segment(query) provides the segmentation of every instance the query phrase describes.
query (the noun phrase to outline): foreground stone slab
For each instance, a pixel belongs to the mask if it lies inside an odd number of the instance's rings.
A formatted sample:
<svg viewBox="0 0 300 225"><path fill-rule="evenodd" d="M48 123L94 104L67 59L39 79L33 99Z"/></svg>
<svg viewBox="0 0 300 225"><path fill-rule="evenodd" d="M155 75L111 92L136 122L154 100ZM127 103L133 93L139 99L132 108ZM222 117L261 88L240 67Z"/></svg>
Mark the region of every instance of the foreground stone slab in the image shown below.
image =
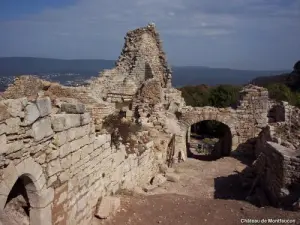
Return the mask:
<svg viewBox="0 0 300 225"><path fill-rule="evenodd" d="M120 198L111 196L108 196L104 197L99 201L96 209L95 216L100 219L106 219L110 216L114 215L120 207Z"/></svg>
<svg viewBox="0 0 300 225"><path fill-rule="evenodd" d="M173 173L169 172L171 173L166 173L165 178L166 176L167 181L174 182L178 182L180 179L180 175L175 173Z"/></svg>
<svg viewBox="0 0 300 225"><path fill-rule="evenodd" d="M161 174L157 174L159 175L156 175L153 179L151 183L153 186L159 186L166 182L167 181L166 177Z"/></svg>

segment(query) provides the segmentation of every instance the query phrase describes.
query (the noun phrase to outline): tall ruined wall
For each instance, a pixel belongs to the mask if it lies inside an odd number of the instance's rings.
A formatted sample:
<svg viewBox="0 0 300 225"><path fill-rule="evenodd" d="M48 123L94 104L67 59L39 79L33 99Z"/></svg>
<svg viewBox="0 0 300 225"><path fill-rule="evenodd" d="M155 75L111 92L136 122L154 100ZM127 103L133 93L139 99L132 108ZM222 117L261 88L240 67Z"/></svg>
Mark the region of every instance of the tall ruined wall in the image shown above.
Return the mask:
<svg viewBox="0 0 300 225"><path fill-rule="evenodd" d="M241 94L239 104L236 111L237 113L237 117L240 122L238 131L239 133L240 143L246 142L248 139L256 137L260 132L263 127L267 126L268 122L268 118L269 102L268 93L267 89L253 85L249 85L244 87L240 94Z"/></svg>
<svg viewBox="0 0 300 225"><path fill-rule="evenodd" d="M122 97L124 98L131 99L143 82L149 79L155 79L162 88L166 87L169 81L171 72L167 64L165 54L162 49L160 38L155 26L150 24L150 25L130 31L126 35L124 45L120 56L116 63L116 68L102 72L100 77L90 82L91 88L95 96L99 98L103 98L109 101L122 101ZM114 96L120 96L118 98L114 99ZM98 90L100 86L102 90Z"/></svg>
<svg viewBox="0 0 300 225"><path fill-rule="evenodd" d="M0 185L0 218L7 216L6 209L8 196L18 178L23 180L29 194L30 208L30 220L33 225L43 224L48 225L54 224L58 225L89 224L92 217L99 197L112 194L121 188L132 188L136 186L141 186L149 182L151 178L158 170L158 164L163 161L161 154L155 154L153 141L146 143L144 151L139 154L128 154L122 144L117 148L111 145L111 134L96 135L95 128L89 113L85 112L84 105L77 103L62 103L58 109L52 104L49 97L40 97L31 102L26 98L5 100L0 102L0 172L1 176Z"/></svg>

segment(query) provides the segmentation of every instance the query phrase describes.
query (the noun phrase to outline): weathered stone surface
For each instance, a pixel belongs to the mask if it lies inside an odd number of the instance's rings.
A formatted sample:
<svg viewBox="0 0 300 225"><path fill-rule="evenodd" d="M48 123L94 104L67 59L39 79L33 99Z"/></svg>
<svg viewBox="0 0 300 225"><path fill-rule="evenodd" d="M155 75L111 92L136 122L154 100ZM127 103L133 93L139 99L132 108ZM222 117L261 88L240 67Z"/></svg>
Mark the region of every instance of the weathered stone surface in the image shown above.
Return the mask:
<svg viewBox="0 0 300 225"><path fill-rule="evenodd" d="M41 116L42 117L44 117L50 114L52 109L51 102L50 98L48 97L39 97L41 98L37 98L36 103Z"/></svg>
<svg viewBox="0 0 300 225"><path fill-rule="evenodd" d="M53 115L52 120L52 124L54 132L55 131L60 131L74 127L77 127L81 125L81 123L80 114L55 114L57 115Z"/></svg>
<svg viewBox="0 0 300 225"><path fill-rule="evenodd" d="M161 174L157 174L153 179L151 183L153 186L159 186L166 182L167 181L166 177Z"/></svg>
<svg viewBox="0 0 300 225"><path fill-rule="evenodd" d="M165 178L166 176L167 181L174 182L178 182L180 179L180 175L179 174L168 172L170 173L166 173Z"/></svg>
<svg viewBox="0 0 300 225"><path fill-rule="evenodd" d="M64 112L71 114L83 114L85 111L85 105L81 103L74 104L68 103L63 103L61 106L61 111Z"/></svg>
<svg viewBox="0 0 300 225"><path fill-rule="evenodd" d="M104 197L98 202L97 208L95 214L96 217L102 219L106 219L111 216L115 214L120 207L120 198L116 197L108 196Z"/></svg>
<svg viewBox="0 0 300 225"><path fill-rule="evenodd" d="M2 103L0 103L0 122L5 120L9 118L10 117L10 113L8 111L8 107Z"/></svg>
<svg viewBox="0 0 300 225"><path fill-rule="evenodd" d="M0 135L4 134L5 132L6 134L6 130L7 128L5 123L0 123Z"/></svg>
<svg viewBox="0 0 300 225"><path fill-rule="evenodd" d="M0 154L2 154L6 152L7 152L8 148L7 143L7 139L5 134L1 135L0 136Z"/></svg>
<svg viewBox="0 0 300 225"><path fill-rule="evenodd" d="M46 137L51 136L53 133L53 131L51 127L51 120L48 116L48 118L44 118L40 120L39 120L32 125L33 135L33 139L34 137L35 141L39 141Z"/></svg>
<svg viewBox="0 0 300 225"><path fill-rule="evenodd" d="M6 120L6 125L7 125L6 129L6 133L9 134L16 134L20 131L20 127L21 121L19 117L15 117L17 118L10 118Z"/></svg>
<svg viewBox="0 0 300 225"><path fill-rule="evenodd" d="M51 161L48 163L47 170L48 176L51 176L61 171L62 170L60 160L58 159Z"/></svg>
<svg viewBox="0 0 300 225"><path fill-rule="evenodd" d="M3 102L5 103L3 104L7 105L8 109L8 111L12 117L22 117L23 115L22 111L24 106L22 100L24 99L10 99Z"/></svg>
<svg viewBox="0 0 300 225"><path fill-rule="evenodd" d="M91 115L90 117L90 113L83 113L83 115L82 113L80 117L81 125L85 125L90 123L92 120Z"/></svg>
<svg viewBox="0 0 300 225"><path fill-rule="evenodd" d="M29 103L25 108L25 114L23 124L26 125L31 125L33 123L40 117L40 113L37 106L33 103Z"/></svg>

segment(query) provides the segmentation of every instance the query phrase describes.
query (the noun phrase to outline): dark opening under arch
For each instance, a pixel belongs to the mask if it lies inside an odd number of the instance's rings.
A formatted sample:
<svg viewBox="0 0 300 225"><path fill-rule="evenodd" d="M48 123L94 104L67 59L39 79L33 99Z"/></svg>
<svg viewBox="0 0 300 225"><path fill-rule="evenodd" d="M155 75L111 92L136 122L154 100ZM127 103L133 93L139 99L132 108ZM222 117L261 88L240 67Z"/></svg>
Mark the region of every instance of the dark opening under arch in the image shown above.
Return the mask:
<svg viewBox="0 0 300 225"><path fill-rule="evenodd" d="M192 124L187 133L187 157L200 159L207 160L211 160L230 155L232 148L232 134L230 128L226 124L213 120L204 120L193 124Z"/></svg>

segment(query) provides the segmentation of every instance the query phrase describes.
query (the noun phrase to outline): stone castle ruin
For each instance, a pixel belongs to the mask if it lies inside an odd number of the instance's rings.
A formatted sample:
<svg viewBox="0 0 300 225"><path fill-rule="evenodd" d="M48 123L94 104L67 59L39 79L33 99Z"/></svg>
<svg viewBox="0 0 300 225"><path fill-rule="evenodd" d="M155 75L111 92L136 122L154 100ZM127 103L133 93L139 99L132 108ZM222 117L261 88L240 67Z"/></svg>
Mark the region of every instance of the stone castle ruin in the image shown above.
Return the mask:
<svg viewBox="0 0 300 225"><path fill-rule="evenodd" d="M223 123L229 127L230 133L221 144L219 156L229 155L231 151L236 149L253 156L256 160L250 169L253 176L258 177L254 182L272 194L268 197L276 204L300 197L291 187L297 186L300 182L298 173L300 162L297 149L299 144L290 140L296 131L287 128L291 123L295 125L300 114L298 110L284 103L274 103L269 100L266 89L250 85L246 86L241 93L241 98L236 108L216 108L210 107L194 108L186 105L180 91L172 87L171 80L172 74L163 51L158 33L154 25L150 24L146 27L127 32L124 47L114 69L103 71L99 77L90 81L88 85L79 87L67 87L30 76L21 76L5 91L0 100L0 219L0 224L10 224L13 218L22 218L28 215L28 225L57 225L90 224L100 199L112 195L123 189L133 190L136 186L145 187L160 172L160 168L186 159L189 140L189 129L192 124L206 120L215 120ZM282 130L280 139L277 134Z"/></svg>

